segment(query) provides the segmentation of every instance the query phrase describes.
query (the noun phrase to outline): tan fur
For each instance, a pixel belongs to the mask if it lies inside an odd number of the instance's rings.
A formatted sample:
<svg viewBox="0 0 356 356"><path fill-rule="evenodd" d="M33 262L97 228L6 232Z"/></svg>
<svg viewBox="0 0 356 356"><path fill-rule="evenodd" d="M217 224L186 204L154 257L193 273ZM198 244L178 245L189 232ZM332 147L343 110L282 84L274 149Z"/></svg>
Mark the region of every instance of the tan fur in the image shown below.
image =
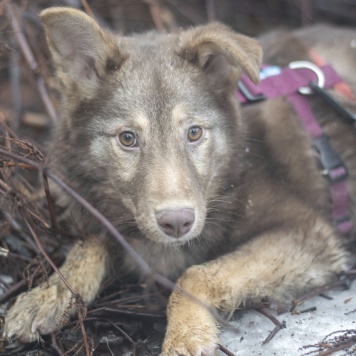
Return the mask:
<svg viewBox="0 0 356 356"><path fill-rule="evenodd" d="M257 82L262 50L256 41L235 33L223 24L211 24L169 35L152 33L131 37L116 37L100 28L95 21L77 10L55 7L41 13L63 96L62 119L54 134L49 164L100 211L104 213L156 272L177 280L177 284L208 307L230 312L248 300L268 296L276 300L293 298L300 293L332 280L348 265L349 256L330 221L328 183L321 174L316 152L288 102L282 98L239 109L235 95L236 82L243 71ZM66 200L60 191L60 205L67 204L69 212L88 239L73 247L61 270L75 291L89 304L93 300L105 275L113 270L107 267L117 261L117 275L141 274L134 261L106 236L98 222L72 202ZM176 290L171 295L168 307L168 327L162 351L163 356L192 355L215 355L220 327L206 308ZM37 288L19 297L6 316L5 335L28 342L56 329L70 300L70 295L57 276L51 276L48 288ZM328 61L328 38L338 31L328 27L328 37L325 29L270 34L261 39L267 63L286 65L292 60L308 58L308 49L316 46ZM355 131L313 96L310 103L318 119L346 164L349 171L350 216L356 224L356 162ZM159 220L173 212L192 224L184 233L173 233ZM125 131L136 135L138 146L124 146L117 137ZM356 66L348 47L340 73ZM187 134L196 126L202 130L201 139L191 143ZM356 113L356 103L342 99L349 110ZM334 66L338 66L338 56L330 55ZM348 78L353 86L356 82L356 77ZM289 43L294 43L291 51L287 49Z"/></svg>
<svg viewBox="0 0 356 356"><path fill-rule="evenodd" d="M58 328L63 317L71 301L75 303L72 299L71 293L63 283L56 273L48 281L49 287L46 285L32 289L30 292L22 294L17 298L16 302L7 315L7 329L8 338L14 335L21 340L28 342L39 340L39 334L47 334ZM89 303L94 299L105 274L108 250L102 246L100 239L89 239L85 241L74 246L68 255L66 261L61 270L74 292L79 294L84 300L84 302ZM72 271L83 271L90 282L91 283L82 283L82 275ZM76 308L72 308L71 315L75 312Z"/></svg>

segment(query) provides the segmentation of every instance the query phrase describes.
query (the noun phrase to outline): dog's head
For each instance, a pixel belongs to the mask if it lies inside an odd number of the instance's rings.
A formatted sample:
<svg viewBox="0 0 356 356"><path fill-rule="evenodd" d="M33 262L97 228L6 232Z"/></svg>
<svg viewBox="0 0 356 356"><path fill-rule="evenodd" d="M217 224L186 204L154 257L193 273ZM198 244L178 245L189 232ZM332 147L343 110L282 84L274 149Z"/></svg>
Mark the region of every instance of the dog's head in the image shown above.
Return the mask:
<svg viewBox="0 0 356 356"><path fill-rule="evenodd" d="M64 8L53 8L44 11L41 15L50 49L56 68L58 81L63 95L62 119L52 154L59 164L66 167L66 173L96 205L114 221L119 220L124 208L133 216L140 231L150 240L171 244L181 244L201 234L205 223L209 199L213 198L224 185L227 172L242 150L244 125L239 116L235 95L237 79L244 71L253 81L257 81L262 51L256 41L235 33L225 25L214 23L173 34L150 33L131 37L116 36L104 30L91 18L80 11Z"/></svg>

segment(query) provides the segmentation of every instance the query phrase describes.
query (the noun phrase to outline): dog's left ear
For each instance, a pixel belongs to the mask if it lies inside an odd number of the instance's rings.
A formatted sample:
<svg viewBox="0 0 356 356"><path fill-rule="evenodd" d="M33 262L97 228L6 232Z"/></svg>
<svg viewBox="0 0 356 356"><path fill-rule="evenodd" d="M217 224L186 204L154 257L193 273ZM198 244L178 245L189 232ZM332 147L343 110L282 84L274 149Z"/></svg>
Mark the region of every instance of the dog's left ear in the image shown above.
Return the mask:
<svg viewBox="0 0 356 356"><path fill-rule="evenodd" d="M94 95L98 86L100 79L112 70L117 70L126 58L120 51L118 47L117 40L108 32L102 29L94 20L83 12L75 9L63 7L55 7L43 10L40 16L45 28L46 36L50 51L52 55L59 81L64 87L67 94L86 97L90 97Z"/></svg>
<svg viewBox="0 0 356 356"><path fill-rule="evenodd" d="M237 81L243 72L249 76L253 82L257 83L259 79L259 73L262 57L262 50L260 44L254 39L236 33L227 26L219 23L212 23L207 25L201 26L181 33L180 37L178 53L181 57L198 66L210 76L208 78L218 90L223 88L228 90L236 86Z"/></svg>

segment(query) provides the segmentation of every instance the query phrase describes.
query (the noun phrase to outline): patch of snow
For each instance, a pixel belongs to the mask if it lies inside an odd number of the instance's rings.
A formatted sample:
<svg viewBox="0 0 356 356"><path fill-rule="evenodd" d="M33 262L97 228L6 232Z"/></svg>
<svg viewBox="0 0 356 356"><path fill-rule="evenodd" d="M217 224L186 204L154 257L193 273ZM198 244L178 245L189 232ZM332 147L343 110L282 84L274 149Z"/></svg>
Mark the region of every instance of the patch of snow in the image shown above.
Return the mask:
<svg viewBox="0 0 356 356"><path fill-rule="evenodd" d="M231 321L231 325L239 330L238 334L232 331L224 331L220 337L220 343L227 348L237 356L253 356L278 355L300 356L316 349L312 348L303 349L302 347L308 345L313 345L321 341L329 334L336 331L351 329L356 329L356 281L354 281L349 290L339 291L336 290L325 293L334 299L330 300L320 296L313 298L296 308L296 310L302 310L313 307L317 307L315 311L303 313L296 315L289 313L279 315L275 315L280 322L285 322L286 328L280 330L274 338L268 343L264 345L262 343L273 329L275 325L267 318L261 314L253 310L244 312L238 315L238 319ZM332 355L344 355L346 351L340 351Z"/></svg>

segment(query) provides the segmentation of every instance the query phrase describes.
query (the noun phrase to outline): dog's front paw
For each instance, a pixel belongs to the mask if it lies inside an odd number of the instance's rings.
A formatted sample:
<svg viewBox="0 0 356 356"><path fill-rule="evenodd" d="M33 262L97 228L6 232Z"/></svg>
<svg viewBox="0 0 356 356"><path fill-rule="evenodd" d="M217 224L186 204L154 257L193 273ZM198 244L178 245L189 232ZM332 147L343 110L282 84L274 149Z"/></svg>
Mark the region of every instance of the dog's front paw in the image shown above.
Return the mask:
<svg viewBox="0 0 356 356"><path fill-rule="evenodd" d="M189 356L212 356L216 354L218 343L218 327L215 319L209 310L178 294L173 293L171 297L168 312L168 325L164 342L163 344L161 356L176 356L180 355Z"/></svg>
<svg viewBox="0 0 356 356"><path fill-rule="evenodd" d="M178 332L174 336L168 335L166 336L162 350L161 356L215 356L217 351L217 339L216 335L212 335L202 334L202 330L193 330L183 335Z"/></svg>
<svg viewBox="0 0 356 356"><path fill-rule="evenodd" d="M29 292L21 294L17 299L15 303L8 312L5 318L4 336L11 339L18 340L23 343L32 342L40 339L40 334L47 334L55 330L58 326L69 305L71 296L70 292L61 286L55 284L46 288L42 287L35 288Z"/></svg>

